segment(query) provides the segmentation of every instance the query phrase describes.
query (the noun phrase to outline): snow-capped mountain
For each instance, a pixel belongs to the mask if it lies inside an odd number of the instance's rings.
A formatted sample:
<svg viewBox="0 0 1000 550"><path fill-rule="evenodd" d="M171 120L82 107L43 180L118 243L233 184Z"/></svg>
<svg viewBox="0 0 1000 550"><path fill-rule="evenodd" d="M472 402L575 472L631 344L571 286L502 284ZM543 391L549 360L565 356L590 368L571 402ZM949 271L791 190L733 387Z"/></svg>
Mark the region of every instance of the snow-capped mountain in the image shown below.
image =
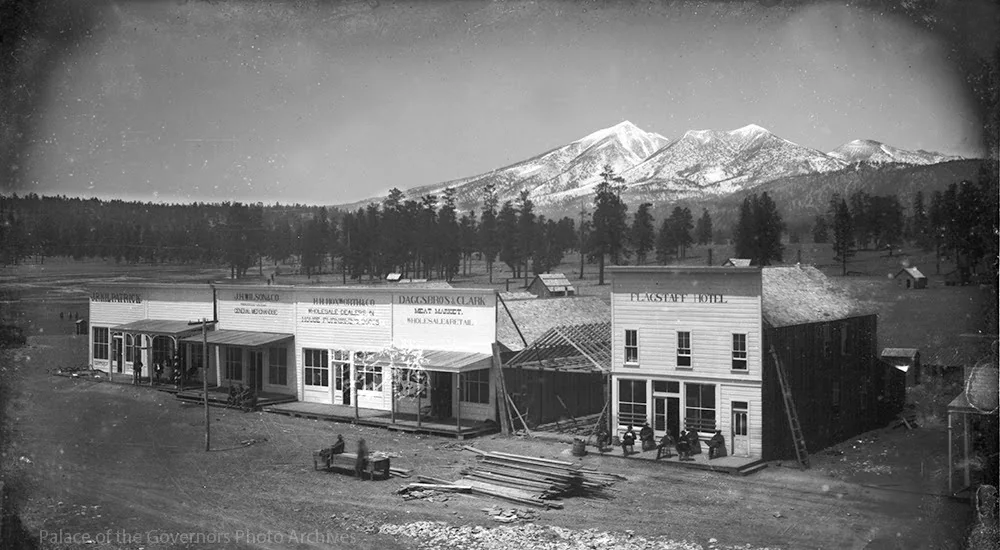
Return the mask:
<svg viewBox="0 0 1000 550"><path fill-rule="evenodd" d="M590 196L601 179L600 174L604 165L611 165L616 174L624 177L626 187L623 197L631 200L670 200L724 195L787 177L836 172L864 161L868 164L926 165L960 159L936 153L906 151L871 140L856 140L838 148L829 154L788 141L755 124L729 131L693 130L672 141L657 133L644 131L627 120L616 125L594 132L582 138L529 159L479 175L406 190L404 194L409 198L441 193L446 187L454 188L457 205L463 210L481 206L483 187L492 182L501 201L514 200L522 190L528 190L533 201L543 210L556 209ZM351 209L382 199L374 198L342 207Z"/></svg>
<svg viewBox="0 0 1000 550"><path fill-rule="evenodd" d="M953 160L958 160L962 157L944 155L939 153L930 152L922 150L914 151L903 150L874 140L855 140L842 145L827 154L830 156L851 164L861 162L876 164L896 163L918 165L936 164Z"/></svg>

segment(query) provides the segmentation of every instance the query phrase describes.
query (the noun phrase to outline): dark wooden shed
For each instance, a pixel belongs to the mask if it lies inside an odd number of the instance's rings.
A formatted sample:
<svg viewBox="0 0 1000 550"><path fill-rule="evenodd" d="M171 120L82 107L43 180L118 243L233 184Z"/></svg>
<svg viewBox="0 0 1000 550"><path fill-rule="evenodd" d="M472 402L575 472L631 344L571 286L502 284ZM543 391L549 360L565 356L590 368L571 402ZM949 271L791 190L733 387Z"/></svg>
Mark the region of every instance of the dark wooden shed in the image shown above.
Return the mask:
<svg viewBox="0 0 1000 550"><path fill-rule="evenodd" d="M894 279L900 288L913 289L922 289L927 287L928 280L926 276L915 267L904 267L895 275Z"/></svg>
<svg viewBox="0 0 1000 550"><path fill-rule="evenodd" d="M576 290L565 275L561 273L538 274L527 287L527 291L540 298L573 296L576 294Z"/></svg>

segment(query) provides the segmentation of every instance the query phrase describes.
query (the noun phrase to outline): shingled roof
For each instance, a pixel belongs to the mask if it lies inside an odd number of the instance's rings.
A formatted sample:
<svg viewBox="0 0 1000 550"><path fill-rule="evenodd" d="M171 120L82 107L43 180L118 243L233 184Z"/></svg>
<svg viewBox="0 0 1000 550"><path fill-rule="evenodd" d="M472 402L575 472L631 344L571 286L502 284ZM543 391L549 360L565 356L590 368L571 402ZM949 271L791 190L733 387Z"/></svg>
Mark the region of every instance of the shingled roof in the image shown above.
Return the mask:
<svg viewBox="0 0 1000 550"><path fill-rule="evenodd" d="M763 290L762 307L764 320L772 326L777 327L822 322L868 314L873 312L848 295L845 290L832 282L819 270L811 266L794 266L792 267L766 267L762 269L762 286Z"/></svg>
<svg viewBox="0 0 1000 550"><path fill-rule="evenodd" d="M518 327L528 343L532 343L552 328L567 325L577 325L591 323L610 322L611 318L610 306L599 298L590 296L576 296L541 299L507 300L503 302L510 312L509 316L503 305L498 306L497 339L502 348L511 351L519 351L526 347L518 333ZM515 320L517 328L513 325Z"/></svg>

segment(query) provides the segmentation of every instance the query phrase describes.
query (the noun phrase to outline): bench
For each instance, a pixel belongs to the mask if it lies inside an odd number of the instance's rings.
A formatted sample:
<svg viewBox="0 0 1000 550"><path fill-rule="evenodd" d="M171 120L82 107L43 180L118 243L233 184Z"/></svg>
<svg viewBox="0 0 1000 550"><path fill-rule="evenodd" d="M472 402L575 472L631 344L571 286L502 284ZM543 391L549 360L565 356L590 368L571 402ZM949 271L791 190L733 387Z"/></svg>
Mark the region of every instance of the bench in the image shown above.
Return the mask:
<svg viewBox="0 0 1000 550"><path fill-rule="evenodd" d="M353 473L357 459L357 454L348 452L336 454L329 454L329 449L321 449L313 452L314 470L330 471L334 469L349 470ZM380 453L370 453L369 457L365 460L364 471L368 473L370 480L378 476L383 479L388 479L390 475L390 457Z"/></svg>

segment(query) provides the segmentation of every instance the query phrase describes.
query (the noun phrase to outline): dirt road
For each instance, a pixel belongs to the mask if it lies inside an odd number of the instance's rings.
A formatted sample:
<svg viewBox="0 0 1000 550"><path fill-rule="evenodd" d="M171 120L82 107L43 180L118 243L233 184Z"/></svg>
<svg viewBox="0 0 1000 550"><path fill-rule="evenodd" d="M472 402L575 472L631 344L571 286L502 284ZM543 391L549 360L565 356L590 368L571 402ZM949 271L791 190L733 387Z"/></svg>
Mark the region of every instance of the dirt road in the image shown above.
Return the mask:
<svg viewBox="0 0 1000 550"><path fill-rule="evenodd" d="M504 502L457 494L446 499L404 501L394 493L402 481L362 482L349 476L313 471L311 452L340 433L351 443L364 436L372 449L398 453L392 464L450 480L475 459L455 441L267 414L212 409L212 452L204 452L203 410L179 402L171 395L144 388L54 376L45 371L80 361L86 346L85 336L32 336L30 347L3 356L18 388L9 415L16 432L3 464L15 487L25 529L46 548L199 548L210 547L287 548L414 548L421 539L378 534L379 526L427 520L461 525L497 526L481 509ZM707 548L742 546L785 548L958 548L969 509L959 503L926 494L939 482L928 465L940 465L932 442L941 434L891 431L867 449L898 448L897 438L909 451L884 454L893 477L878 478L850 466L843 455L817 455L815 468L805 472L775 466L745 478L688 470L608 456L586 456L582 463L624 475L628 479L615 485L610 500L567 499L563 510L539 511L538 525L683 540ZM484 449L571 460L568 445L515 438L488 437L472 442ZM915 455L925 451L923 476L912 471Z"/></svg>

